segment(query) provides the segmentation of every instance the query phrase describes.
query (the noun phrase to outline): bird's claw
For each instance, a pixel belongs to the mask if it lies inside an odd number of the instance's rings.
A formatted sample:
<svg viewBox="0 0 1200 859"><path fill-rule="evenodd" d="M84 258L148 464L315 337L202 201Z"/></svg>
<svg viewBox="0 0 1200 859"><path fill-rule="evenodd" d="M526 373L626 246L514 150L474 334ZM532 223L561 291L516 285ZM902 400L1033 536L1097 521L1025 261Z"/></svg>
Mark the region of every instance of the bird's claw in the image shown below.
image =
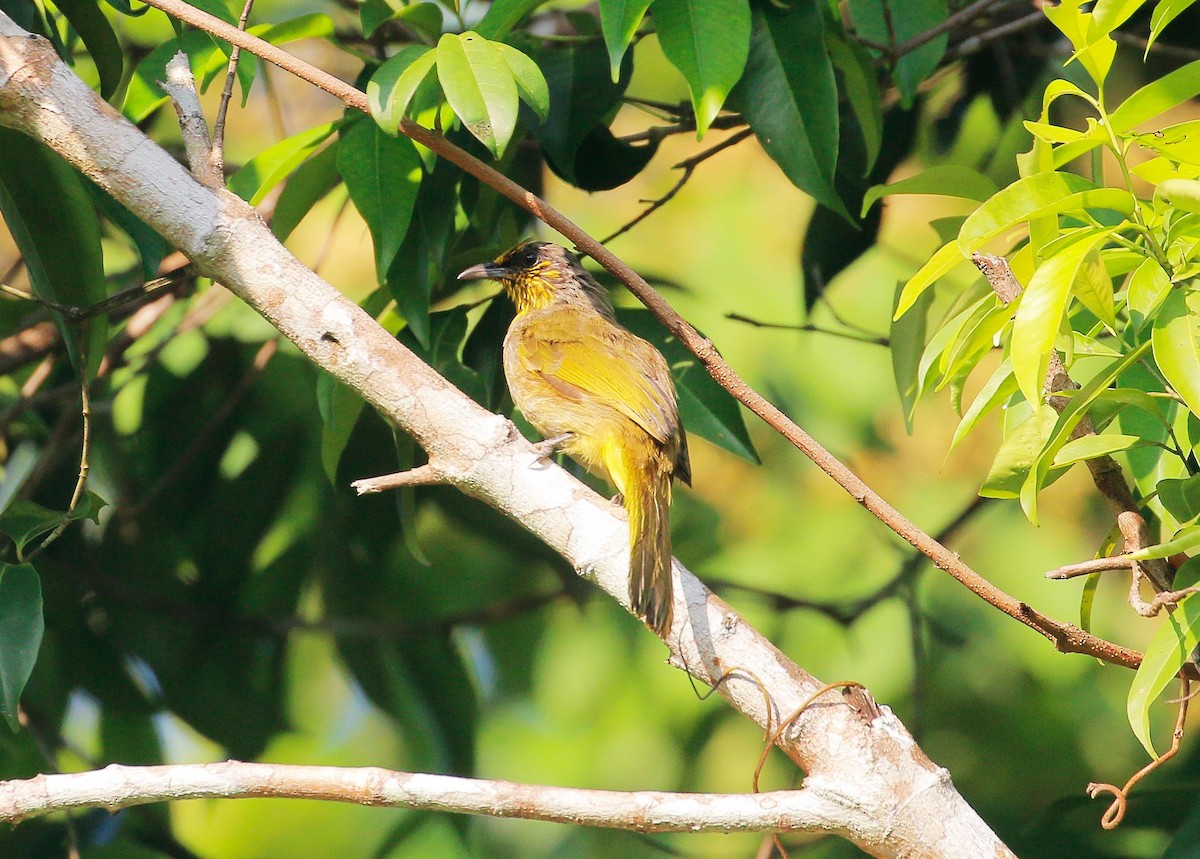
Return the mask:
<svg viewBox="0 0 1200 859"><path fill-rule="evenodd" d="M563 444L570 440L574 437L574 433L568 432L541 441L533 444L533 446L538 455L539 460L549 460Z"/></svg>

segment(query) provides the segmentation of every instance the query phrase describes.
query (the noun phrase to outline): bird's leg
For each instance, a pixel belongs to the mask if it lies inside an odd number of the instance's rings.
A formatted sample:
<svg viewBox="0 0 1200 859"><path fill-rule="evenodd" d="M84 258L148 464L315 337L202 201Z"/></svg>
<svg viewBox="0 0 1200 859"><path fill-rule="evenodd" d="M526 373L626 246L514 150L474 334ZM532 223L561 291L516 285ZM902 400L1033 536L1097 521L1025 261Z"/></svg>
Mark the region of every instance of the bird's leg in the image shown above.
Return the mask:
<svg viewBox="0 0 1200 859"><path fill-rule="evenodd" d="M570 432L566 432L559 435L532 444L540 459L548 459L565 443L574 438L574 433Z"/></svg>
<svg viewBox="0 0 1200 859"><path fill-rule="evenodd" d="M624 497L622 493L617 493L610 499L610 503L615 506L624 506Z"/></svg>

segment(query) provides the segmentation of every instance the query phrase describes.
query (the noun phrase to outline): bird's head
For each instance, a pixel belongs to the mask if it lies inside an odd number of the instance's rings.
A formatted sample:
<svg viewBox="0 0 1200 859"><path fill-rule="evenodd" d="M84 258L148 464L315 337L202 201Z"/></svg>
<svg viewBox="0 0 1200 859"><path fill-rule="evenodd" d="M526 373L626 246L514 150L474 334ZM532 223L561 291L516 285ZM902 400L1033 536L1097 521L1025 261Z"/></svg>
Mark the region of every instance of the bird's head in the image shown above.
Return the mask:
<svg viewBox="0 0 1200 859"><path fill-rule="evenodd" d="M612 307L606 292L587 271L583 269L575 255L560 245L548 242L526 241L511 248L494 261L473 266L458 274L458 280L493 279L501 283L516 306L518 315L557 303L590 305L607 318L612 318Z"/></svg>

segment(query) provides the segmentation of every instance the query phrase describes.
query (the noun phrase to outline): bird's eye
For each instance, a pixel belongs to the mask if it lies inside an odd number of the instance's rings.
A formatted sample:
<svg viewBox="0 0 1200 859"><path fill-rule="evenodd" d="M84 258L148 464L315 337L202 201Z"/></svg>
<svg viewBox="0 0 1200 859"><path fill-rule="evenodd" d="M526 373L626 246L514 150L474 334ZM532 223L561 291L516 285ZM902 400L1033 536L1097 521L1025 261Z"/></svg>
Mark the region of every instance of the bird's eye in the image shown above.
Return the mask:
<svg viewBox="0 0 1200 859"><path fill-rule="evenodd" d="M535 246L528 246L520 253L519 264L523 267L531 267L538 262L538 248Z"/></svg>

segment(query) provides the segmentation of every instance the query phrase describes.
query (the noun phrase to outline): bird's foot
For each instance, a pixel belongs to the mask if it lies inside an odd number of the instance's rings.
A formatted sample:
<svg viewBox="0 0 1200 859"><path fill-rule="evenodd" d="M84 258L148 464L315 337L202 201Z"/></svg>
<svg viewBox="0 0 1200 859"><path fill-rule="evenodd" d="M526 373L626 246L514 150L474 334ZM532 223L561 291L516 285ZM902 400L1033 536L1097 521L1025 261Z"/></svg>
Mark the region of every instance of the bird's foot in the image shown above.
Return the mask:
<svg viewBox="0 0 1200 859"><path fill-rule="evenodd" d="M624 497L622 493L617 493L610 499L610 503L614 506L623 506L624 502Z"/></svg>
<svg viewBox="0 0 1200 859"><path fill-rule="evenodd" d="M568 432L532 444L538 455L539 460L549 460L563 444L574 438L574 433Z"/></svg>

